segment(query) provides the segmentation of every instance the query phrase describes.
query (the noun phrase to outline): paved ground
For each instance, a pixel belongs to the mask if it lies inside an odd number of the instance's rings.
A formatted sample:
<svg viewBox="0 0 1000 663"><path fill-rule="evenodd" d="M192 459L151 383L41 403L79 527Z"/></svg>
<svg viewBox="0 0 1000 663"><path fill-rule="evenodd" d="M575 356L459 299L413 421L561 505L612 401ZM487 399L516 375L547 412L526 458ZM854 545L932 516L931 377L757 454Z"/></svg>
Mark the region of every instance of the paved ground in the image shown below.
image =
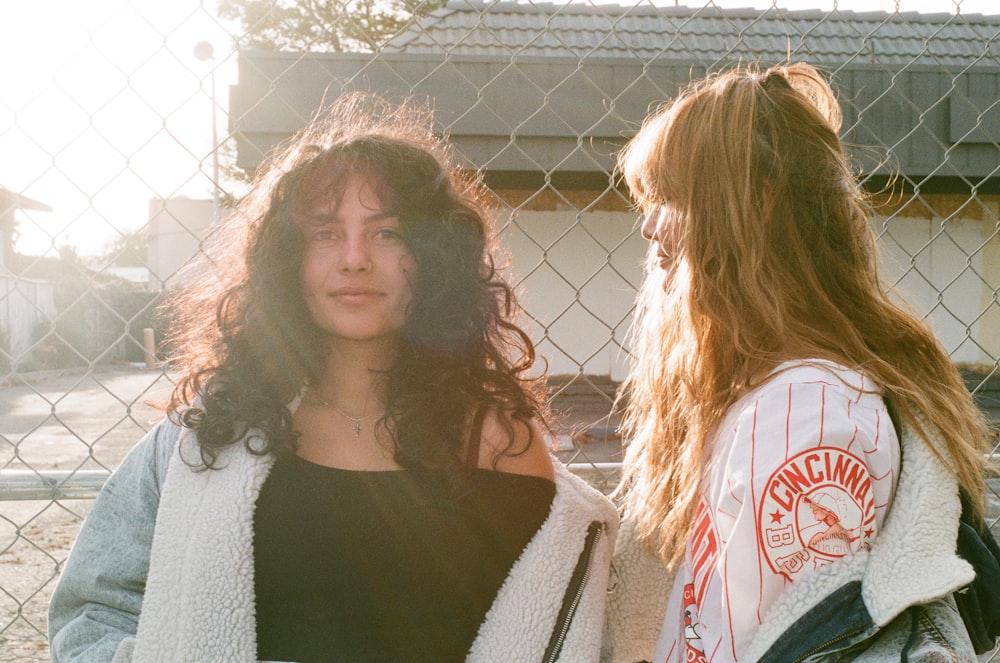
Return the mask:
<svg viewBox="0 0 1000 663"><path fill-rule="evenodd" d="M149 402L165 400L172 388L169 379L159 371L136 367L122 369L98 369L90 373L71 371L31 375L28 381L10 381L0 388L0 467L8 469L27 467L38 469L113 469L125 454L161 415Z"/></svg>

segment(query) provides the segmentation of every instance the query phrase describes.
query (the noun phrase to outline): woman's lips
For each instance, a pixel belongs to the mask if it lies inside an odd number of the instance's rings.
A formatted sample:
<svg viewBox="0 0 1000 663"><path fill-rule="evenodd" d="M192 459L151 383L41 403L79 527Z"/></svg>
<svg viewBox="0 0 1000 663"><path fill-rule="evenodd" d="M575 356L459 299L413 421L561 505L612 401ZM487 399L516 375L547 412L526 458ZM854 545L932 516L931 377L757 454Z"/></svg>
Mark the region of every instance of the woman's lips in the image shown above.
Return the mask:
<svg viewBox="0 0 1000 663"><path fill-rule="evenodd" d="M348 286L336 289L329 293L330 297L338 301L348 304L357 304L366 302L379 296L380 292L375 289L367 287Z"/></svg>

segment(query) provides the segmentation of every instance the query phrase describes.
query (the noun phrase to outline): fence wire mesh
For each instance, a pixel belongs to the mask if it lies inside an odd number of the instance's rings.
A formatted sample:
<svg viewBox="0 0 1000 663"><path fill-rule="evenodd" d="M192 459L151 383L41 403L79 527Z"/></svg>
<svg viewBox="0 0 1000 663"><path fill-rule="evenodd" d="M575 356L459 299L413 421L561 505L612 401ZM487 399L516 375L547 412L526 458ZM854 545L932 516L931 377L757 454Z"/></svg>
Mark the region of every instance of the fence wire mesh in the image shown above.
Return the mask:
<svg viewBox="0 0 1000 663"><path fill-rule="evenodd" d="M859 13L839 7L791 12L765 3L760 9L733 9L720 2L679 6L357 0L335 3L115 0L85 4L46 0L3 9L4 86L0 98L0 418L0 661L47 660L46 603L79 525L104 478L162 413L148 403L165 400L172 386L170 369L157 363L155 306L180 265L197 251L270 146L301 125L326 99L352 88L434 98L441 126L496 193L500 231L531 331L553 374L556 454L603 490L613 488L622 451L612 399L629 363L626 335L643 249L626 196L612 177L613 153L649 109L693 77L733 62L807 60L828 70L842 95L845 118L843 134L879 207L878 231L893 281L934 325L990 419L1000 421L1000 18L970 13L971 2L940 0L936 14L917 14L899 0L880 11ZM1000 521L1000 485L991 483L991 524Z"/></svg>

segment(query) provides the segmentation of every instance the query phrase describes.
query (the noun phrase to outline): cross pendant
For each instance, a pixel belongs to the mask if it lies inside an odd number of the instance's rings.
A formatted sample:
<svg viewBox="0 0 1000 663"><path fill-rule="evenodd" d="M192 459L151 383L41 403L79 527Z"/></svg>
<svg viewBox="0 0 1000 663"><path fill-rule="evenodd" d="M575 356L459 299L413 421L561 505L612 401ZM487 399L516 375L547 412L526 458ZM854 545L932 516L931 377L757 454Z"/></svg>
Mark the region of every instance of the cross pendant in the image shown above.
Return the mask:
<svg viewBox="0 0 1000 663"><path fill-rule="evenodd" d="M361 422L359 421L355 421L353 427L353 429L355 437L359 437L360 436L361 428Z"/></svg>

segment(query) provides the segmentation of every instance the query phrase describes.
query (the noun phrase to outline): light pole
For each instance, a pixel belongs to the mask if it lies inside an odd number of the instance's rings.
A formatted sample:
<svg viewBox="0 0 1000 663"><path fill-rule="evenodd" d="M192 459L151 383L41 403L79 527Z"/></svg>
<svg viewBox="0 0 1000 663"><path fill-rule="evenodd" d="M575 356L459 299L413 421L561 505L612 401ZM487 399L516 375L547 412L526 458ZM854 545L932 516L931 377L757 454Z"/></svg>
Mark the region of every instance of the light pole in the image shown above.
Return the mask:
<svg viewBox="0 0 1000 663"><path fill-rule="evenodd" d="M219 170L217 118L215 79L214 49L211 43L203 41L196 44L194 48L194 57L199 60L211 62L210 77L210 91L212 118L212 150L213 172L213 220L216 224L221 220L220 205Z"/></svg>

